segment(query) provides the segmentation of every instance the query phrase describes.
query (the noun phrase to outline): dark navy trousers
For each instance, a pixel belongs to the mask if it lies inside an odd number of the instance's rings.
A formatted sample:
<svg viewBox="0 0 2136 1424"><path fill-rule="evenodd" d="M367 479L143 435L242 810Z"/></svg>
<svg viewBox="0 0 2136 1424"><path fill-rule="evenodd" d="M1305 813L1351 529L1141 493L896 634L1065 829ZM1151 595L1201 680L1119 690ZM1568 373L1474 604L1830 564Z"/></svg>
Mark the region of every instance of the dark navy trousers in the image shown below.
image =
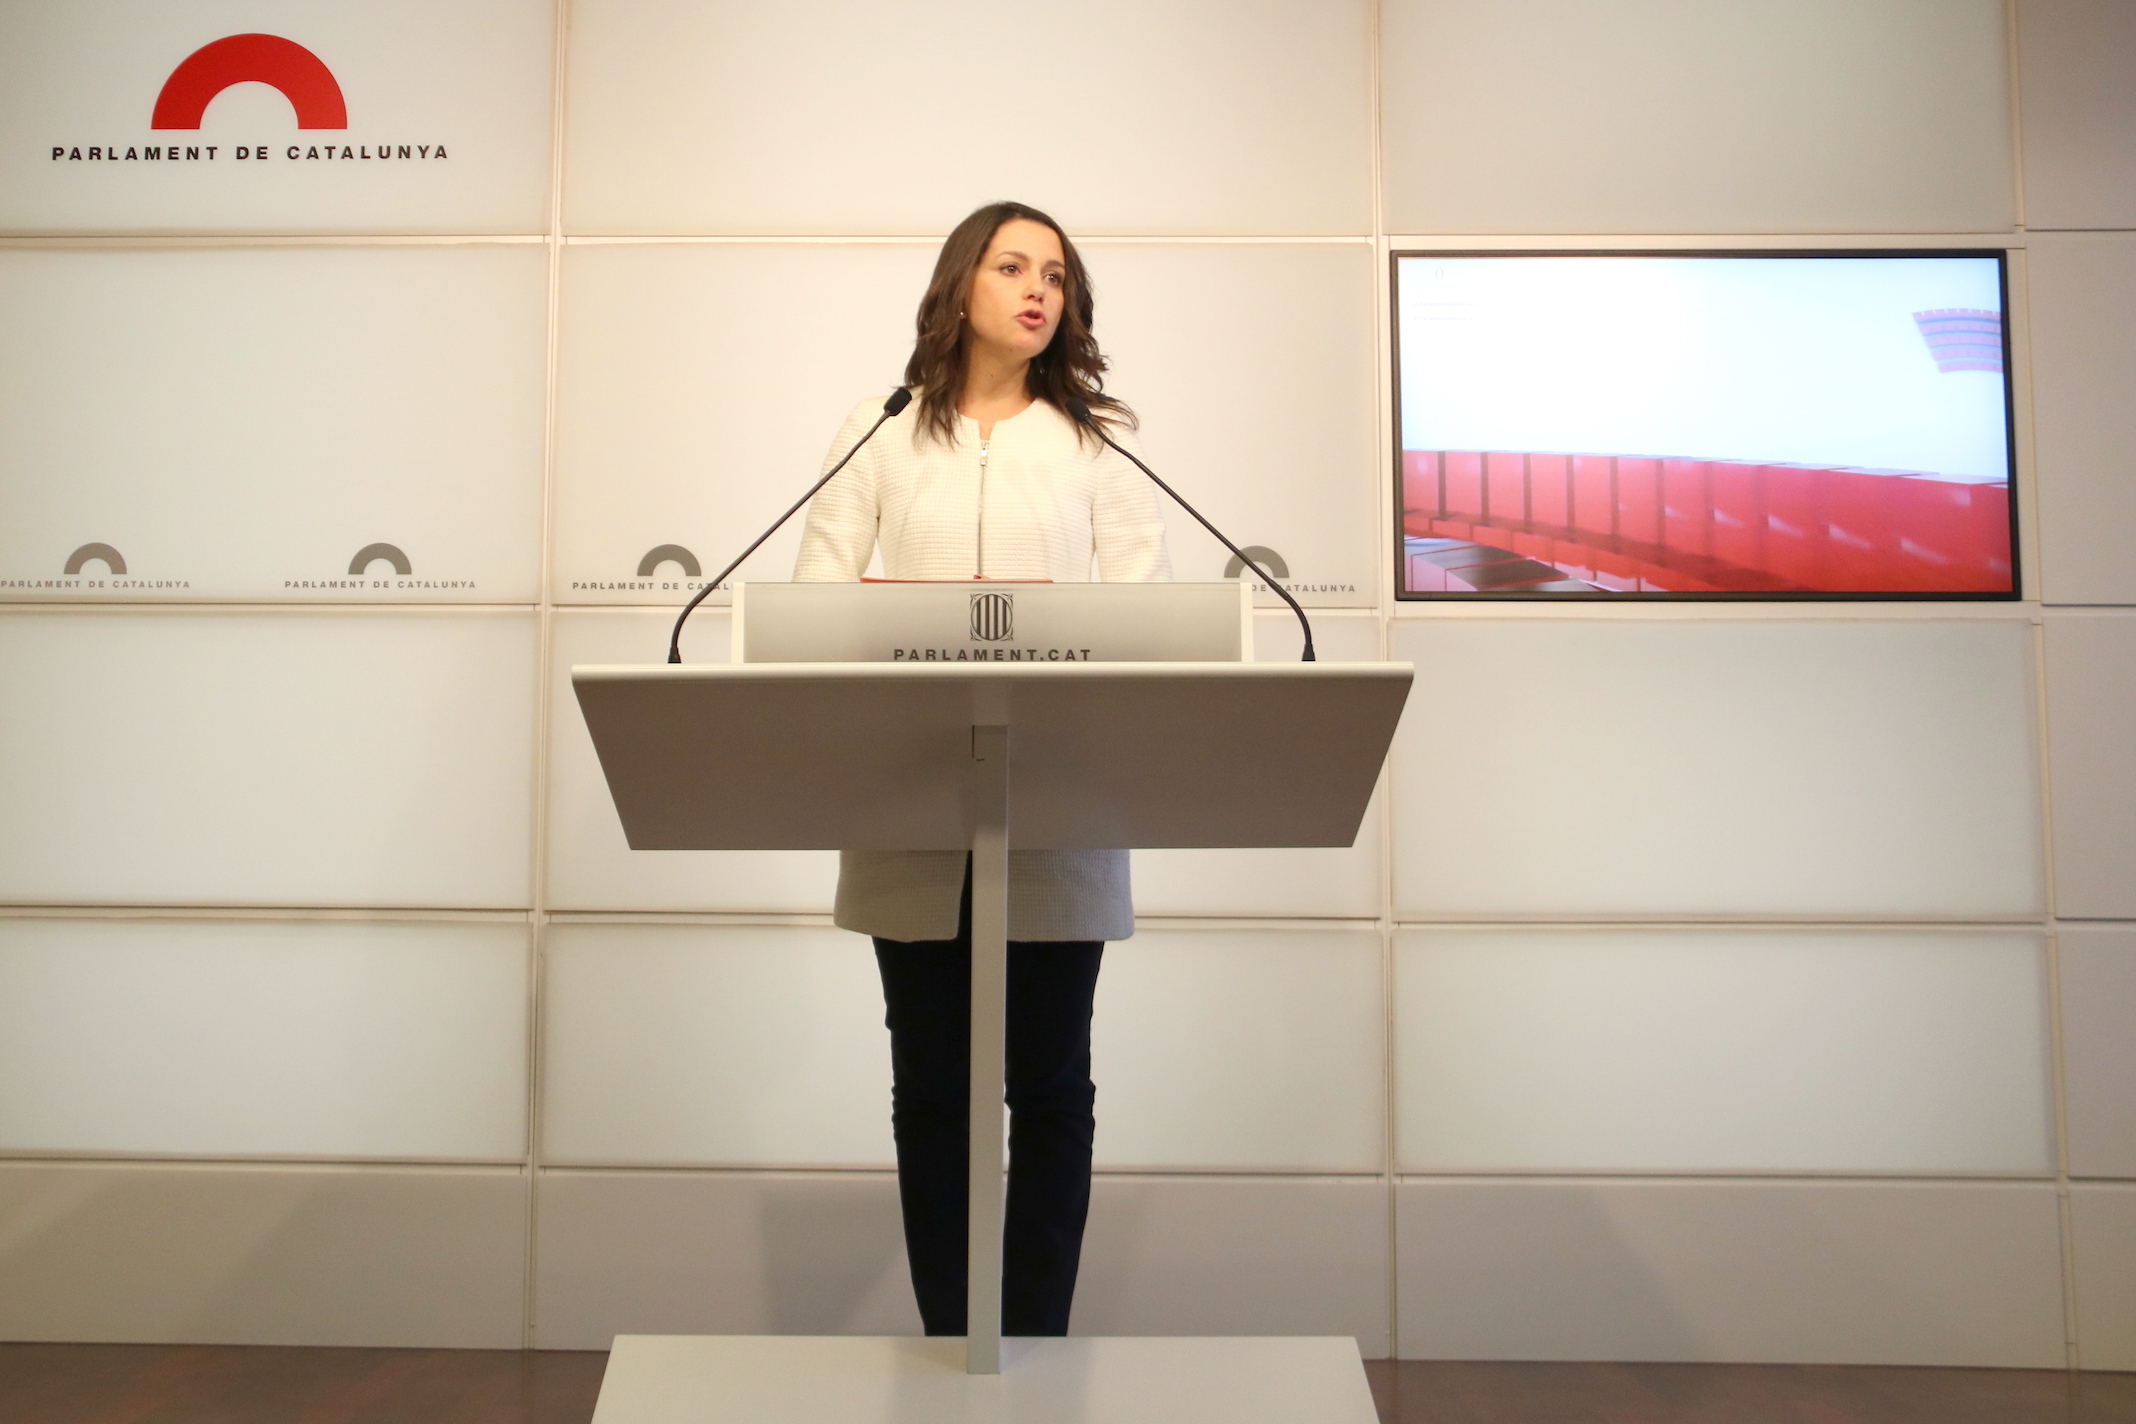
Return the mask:
<svg viewBox="0 0 2136 1424"><path fill-rule="evenodd" d="M1002 1333L1013 1336L1059 1336L1067 1333L1089 1200L1094 1125L1089 1028L1102 942L1011 942L1008 951L1006 1031L1006 1099L1010 1114L1010 1161L1004 1235ZM884 991L893 1062L893 1120L905 1238L917 1303L928 1335L966 1334L968 1231L970 920L968 883L957 938L941 941L874 940Z"/></svg>

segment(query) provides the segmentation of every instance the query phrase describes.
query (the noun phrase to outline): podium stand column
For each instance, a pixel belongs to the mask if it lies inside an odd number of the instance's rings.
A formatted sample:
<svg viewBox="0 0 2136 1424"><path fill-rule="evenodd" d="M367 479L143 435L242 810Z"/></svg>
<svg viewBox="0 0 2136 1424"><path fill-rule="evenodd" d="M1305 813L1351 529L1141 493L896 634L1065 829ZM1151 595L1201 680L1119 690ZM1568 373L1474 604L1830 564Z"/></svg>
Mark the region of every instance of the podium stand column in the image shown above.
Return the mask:
<svg viewBox="0 0 2136 1424"><path fill-rule="evenodd" d="M1001 1367L1001 1319L1003 1220L1002 1160L1005 1110L1005 1034L1008 866L1009 728L1003 725L976 725L972 728L973 820L972 864L967 1328L966 1369L968 1374L999 1374Z"/></svg>

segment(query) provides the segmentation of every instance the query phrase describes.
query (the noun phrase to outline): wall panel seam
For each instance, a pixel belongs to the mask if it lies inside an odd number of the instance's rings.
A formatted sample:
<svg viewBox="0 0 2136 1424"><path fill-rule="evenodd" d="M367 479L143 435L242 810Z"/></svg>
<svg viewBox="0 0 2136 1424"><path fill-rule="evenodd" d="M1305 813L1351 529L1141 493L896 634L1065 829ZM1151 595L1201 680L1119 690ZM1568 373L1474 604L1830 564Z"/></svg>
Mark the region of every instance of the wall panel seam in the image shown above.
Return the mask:
<svg viewBox="0 0 2136 1424"><path fill-rule="evenodd" d="M556 512L558 392L560 370L563 197L570 14L569 0L553 0L552 100L549 187L545 245L547 263L541 504L537 594L539 627L534 687L536 735L533 750L535 794L530 842L533 911L528 944L526 1062L526 1164L522 1254L522 1348L533 1349L537 1341L539 1212L538 1171L542 1147L546 919L548 906L549 800L552 779L551 689L554 677L554 598L553 575Z"/></svg>
<svg viewBox="0 0 2136 1424"><path fill-rule="evenodd" d="M1393 414L1390 300L1385 201L1384 85L1386 0L1369 0L1368 49L1370 210L1373 233L1374 431L1375 588L1376 654L1382 660L1391 659L1388 613L1396 586L1389 570L1396 537ZM1378 906L1381 946L1381 995L1384 1217L1386 1238L1385 1289L1388 1355L1395 1355L1400 1334L1399 1219L1395 1186L1399 1157L1399 1092L1393 880L1394 854L1394 798L1389 760L1381 766L1376 791L1379 798Z"/></svg>
<svg viewBox="0 0 2136 1424"><path fill-rule="evenodd" d="M2054 933L2057 890L2052 768L2045 619L2034 626L2032 638L2035 736L2034 757L2039 789L2041 875L2048 911L2046 951L2049 1075L2052 1141L2056 1171L2058 1248L2065 1342L2068 1367L2080 1368L2081 1353L2076 1284L2076 1252L2069 1170L2068 1103L2058 934ZM2044 570L2034 561L2035 577L2044 578ZM2037 548L2037 518L2033 534Z"/></svg>
<svg viewBox="0 0 2136 1424"><path fill-rule="evenodd" d="M1939 920L1913 918L1880 920L1846 919L1713 918L1691 919L1534 918L1488 917L1482 915L1466 918L1395 918L1396 930L1435 931L1502 930L1512 932L1589 931L1615 932L1724 930L1800 933L1844 933L1979 934L2020 932L2051 933L2053 921L2043 918L2016 920L1983 919Z"/></svg>
<svg viewBox="0 0 2136 1424"><path fill-rule="evenodd" d="M2050 935L2047 941L2047 960L2051 1109L2051 1121L2056 1169L2057 1225L2065 1342L2069 1368L2080 1369L2080 1335L2075 1283L2074 1214L2069 1167L2068 1110L2058 937Z"/></svg>
<svg viewBox="0 0 2136 1424"><path fill-rule="evenodd" d="M274 247L444 246L497 245L535 246L547 242L546 235L482 232L458 234L332 233L200 233L80 234L62 233L0 236L0 249L52 250L235 249Z"/></svg>
<svg viewBox="0 0 2136 1424"><path fill-rule="evenodd" d="M655 1175L679 1177L726 1177L750 1179L772 1176L844 1181L862 1177L894 1178L897 1170L891 1165L839 1167L775 1165L621 1164L556 1162L542 1165L537 1172L544 1176L604 1176ZM1162 1167L1135 1169L1101 1167L1092 1171L1094 1181L1199 1183L1212 1181L1255 1182L1288 1186L1317 1183L1378 1187L1387 1181L1386 1173L1378 1171L1305 1168L1291 1170L1261 1168L1205 1169Z"/></svg>
<svg viewBox="0 0 2136 1424"><path fill-rule="evenodd" d="M386 909L377 906L336 909L330 905L108 905L104 903L76 903L72 905L41 905L25 902L0 906L0 920L262 920L266 922L315 922L319 924L532 924L533 909Z"/></svg>
<svg viewBox="0 0 2136 1424"><path fill-rule="evenodd" d="M1624 253L1646 250L1671 253L1756 251L1763 249L1794 251L1828 248L1895 249L1910 247L1935 248L2023 248L2026 231L2018 229L1994 231L1896 230L1858 231L1823 229L1780 232L1543 232L1389 233L1386 238L1396 247L1447 253L1472 247L1488 250L1586 251Z"/></svg>
<svg viewBox="0 0 2136 1424"><path fill-rule="evenodd" d="M1688 1169L1681 1172L1609 1170L1476 1170L1419 1169L1397 1173L1399 1184L1438 1183L1487 1186L1537 1183L1674 1187L1704 1184L1759 1185L1848 1188L1883 1184L1931 1187L2031 1188L2051 1192L2058 1186L2054 1177L1972 1173L1916 1174L1886 1172L1842 1172L1825 1169L1756 1172Z"/></svg>
<svg viewBox="0 0 2136 1424"><path fill-rule="evenodd" d="M273 922L468 924L531 924L532 911L525 909L466 909L237 905L127 905L100 903L44 904L25 902L0 905L0 919L100 919L120 921L149 920L235 920Z"/></svg>
<svg viewBox="0 0 2136 1424"><path fill-rule="evenodd" d="M2009 159L2015 222L2020 231L2027 230L2029 218L2025 177L2024 137L2022 91L2022 36L2018 0L2004 0L2006 108L2011 137Z"/></svg>
<svg viewBox="0 0 2136 1424"><path fill-rule="evenodd" d="M521 1158L405 1155L364 1157L329 1154L244 1154L240 1153L156 1154L131 1150L123 1152L66 1151L46 1149L0 1149L0 1168L44 1165L89 1168L123 1167L204 1169L213 1168L340 1170L362 1172L431 1171L478 1173L488 1175L524 1173L527 1164Z"/></svg>
<svg viewBox="0 0 2136 1424"><path fill-rule="evenodd" d="M877 245L936 248L946 236L946 229L940 233L894 233L861 231L817 234L690 232L663 234L563 234L561 241L567 246L702 245L804 245L808 246ZM1316 234L1128 233L1075 234L1075 243L1081 248L1128 245L1217 246L1370 246L1376 242L1374 233Z"/></svg>

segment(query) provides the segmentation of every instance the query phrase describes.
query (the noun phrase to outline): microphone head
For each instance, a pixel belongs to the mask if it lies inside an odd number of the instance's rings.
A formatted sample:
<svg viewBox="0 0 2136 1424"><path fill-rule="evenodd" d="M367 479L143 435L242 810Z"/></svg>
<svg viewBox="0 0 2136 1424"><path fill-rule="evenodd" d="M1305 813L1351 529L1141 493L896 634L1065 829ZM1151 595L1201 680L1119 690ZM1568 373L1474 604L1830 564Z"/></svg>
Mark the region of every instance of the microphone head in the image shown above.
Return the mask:
<svg viewBox="0 0 2136 1424"><path fill-rule="evenodd" d="M1079 397L1071 395L1064 400L1067 412L1076 423L1083 425L1093 424L1093 416L1088 403Z"/></svg>
<svg viewBox="0 0 2136 1424"><path fill-rule="evenodd" d="M887 417L894 417L903 411L912 401L912 393L909 388L898 387L884 403L884 412Z"/></svg>

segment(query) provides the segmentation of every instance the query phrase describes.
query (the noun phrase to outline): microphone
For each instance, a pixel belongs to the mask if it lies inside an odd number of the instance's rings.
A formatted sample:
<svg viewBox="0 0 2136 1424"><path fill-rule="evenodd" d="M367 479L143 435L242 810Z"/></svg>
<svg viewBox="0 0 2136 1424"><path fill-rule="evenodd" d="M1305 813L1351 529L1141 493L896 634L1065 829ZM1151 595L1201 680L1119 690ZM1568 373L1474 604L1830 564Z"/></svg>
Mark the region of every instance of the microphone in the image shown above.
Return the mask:
<svg viewBox="0 0 2136 1424"><path fill-rule="evenodd" d="M912 401L912 393L908 388L898 387L884 403L882 415L842 458L735 559L699 591L683 609L674 626L667 660L668 664L681 664L679 640L685 621L703 599L722 584L744 561L833 478L885 423L903 411Z"/></svg>
<svg viewBox="0 0 2136 1424"><path fill-rule="evenodd" d="M1302 608L1291 594L1135 455L1114 441L1095 419L1087 402L1072 395L1065 402L1068 413L1078 424L1088 427L1106 444L1131 461L1154 483L1192 516L1284 600L1296 615L1303 630L1304 643L1301 661L1317 661L1310 623Z"/></svg>

